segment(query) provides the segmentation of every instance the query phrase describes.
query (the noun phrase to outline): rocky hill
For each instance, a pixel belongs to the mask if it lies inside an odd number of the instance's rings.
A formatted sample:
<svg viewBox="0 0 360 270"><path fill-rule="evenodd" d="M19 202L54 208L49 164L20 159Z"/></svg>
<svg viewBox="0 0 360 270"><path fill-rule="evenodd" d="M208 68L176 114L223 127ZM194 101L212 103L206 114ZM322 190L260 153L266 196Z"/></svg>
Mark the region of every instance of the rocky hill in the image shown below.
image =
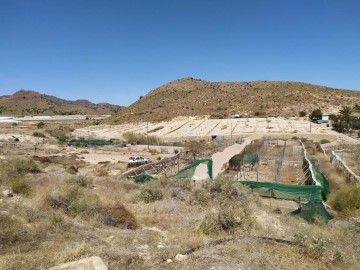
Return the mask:
<svg viewBox="0 0 360 270"><path fill-rule="evenodd" d="M212 82L190 78L185 78L171 82L153 90L130 106L107 119L106 123L115 123L170 120L177 117L196 117L227 118L236 113L243 117L253 117L282 116L287 117L298 116L300 111L305 111L309 114L313 110L319 108L325 113L335 113L344 105L360 104L360 91L344 90L298 82L274 81L232 82Z"/></svg>
<svg viewBox="0 0 360 270"><path fill-rule="evenodd" d="M80 100L72 101L61 99L56 97L38 93L38 92L26 90L20 90L12 95L0 96L0 115L6 116L25 115L68 115L72 114L93 115L106 115L113 114L120 111L123 107L106 103L95 104L86 100Z"/></svg>

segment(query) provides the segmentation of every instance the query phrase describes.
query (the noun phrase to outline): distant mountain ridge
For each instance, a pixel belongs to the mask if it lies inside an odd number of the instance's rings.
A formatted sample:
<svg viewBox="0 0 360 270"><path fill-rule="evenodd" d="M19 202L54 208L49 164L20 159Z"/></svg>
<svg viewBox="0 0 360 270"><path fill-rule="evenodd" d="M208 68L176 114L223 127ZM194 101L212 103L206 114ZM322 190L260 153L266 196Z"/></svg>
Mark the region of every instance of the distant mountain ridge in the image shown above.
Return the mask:
<svg viewBox="0 0 360 270"><path fill-rule="evenodd" d="M167 121L175 118L188 117L227 118L236 113L243 117L268 117L272 116L297 117L300 111L306 111L308 115L312 110L319 108L325 113L335 113L343 106L352 106L360 103L360 92L356 91L336 89L328 87L299 82L275 81L231 82L213 82L190 78L184 78L170 82L151 91L136 102L105 120L104 122L112 124L128 122L161 121Z"/></svg>
<svg viewBox="0 0 360 270"><path fill-rule="evenodd" d="M10 116L19 115L64 115L71 114L94 115L110 115L118 112L125 107L105 103L100 103L96 104L86 100L81 100L71 101L40 93L35 91L22 89L16 92L12 95L8 95L0 96L0 115L12 115Z"/></svg>

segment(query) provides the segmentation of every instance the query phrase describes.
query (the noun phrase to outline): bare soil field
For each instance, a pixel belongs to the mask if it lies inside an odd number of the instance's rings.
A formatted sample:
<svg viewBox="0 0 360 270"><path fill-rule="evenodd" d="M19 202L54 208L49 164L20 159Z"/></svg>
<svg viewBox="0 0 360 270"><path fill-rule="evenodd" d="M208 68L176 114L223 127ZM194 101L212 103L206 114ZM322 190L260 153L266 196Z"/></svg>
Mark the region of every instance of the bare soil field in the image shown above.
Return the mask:
<svg viewBox="0 0 360 270"><path fill-rule="evenodd" d="M78 128L73 132L73 136L83 137L88 138L88 137L112 139L121 139L123 134L129 132L140 134L146 134L153 135L167 141L178 141L202 139L208 140L215 136L228 139L232 138L247 137L254 134L258 134L266 136L281 136L283 135L304 136L310 139L328 139L331 141L350 141L353 143L360 143L360 139L352 138L340 135L324 124L311 124L311 133L309 121L301 118L268 118L249 118L227 119L197 119L187 118L157 123L150 123L142 122L134 124L108 125L101 125Z"/></svg>

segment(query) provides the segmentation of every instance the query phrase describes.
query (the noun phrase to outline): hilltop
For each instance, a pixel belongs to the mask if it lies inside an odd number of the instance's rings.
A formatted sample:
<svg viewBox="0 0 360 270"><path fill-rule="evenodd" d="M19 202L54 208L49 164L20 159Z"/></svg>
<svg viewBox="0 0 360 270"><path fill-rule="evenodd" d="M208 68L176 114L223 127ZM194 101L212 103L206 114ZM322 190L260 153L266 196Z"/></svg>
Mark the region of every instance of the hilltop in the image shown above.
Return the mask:
<svg viewBox="0 0 360 270"><path fill-rule="evenodd" d="M213 82L190 78L185 78L170 82L151 91L136 102L107 119L105 123L117 123L151 121L164 121L179 117L195 117L228 118L234 113L238 113L243 117L258 117L281 116L285 117L298 116L300 111L305 111L309 114L312 110L318 108L327 113L335 113L344 105L351 105L360 104L360 91L344 90L298 82L276 81L230 82Z"/></svg>
<svg viewBox="0 0 360 270"><path fill-rule="evenodd" d="M71 101L62 99L52 96L39 93L35 91L25 90L20 90L12 95L0 96L0 115L8 116L21 115L69 115L73 114L90 115L106 115L113 114L120 111L123 107L106 103L100 103L96 104L86 100L81 100Z"/></svg>

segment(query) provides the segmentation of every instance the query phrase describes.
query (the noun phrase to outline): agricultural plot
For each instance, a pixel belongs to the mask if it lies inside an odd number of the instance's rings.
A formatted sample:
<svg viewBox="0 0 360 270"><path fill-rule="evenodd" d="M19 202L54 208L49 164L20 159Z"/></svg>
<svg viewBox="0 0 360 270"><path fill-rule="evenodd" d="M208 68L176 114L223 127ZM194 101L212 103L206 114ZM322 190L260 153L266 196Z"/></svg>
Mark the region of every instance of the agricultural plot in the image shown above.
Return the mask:
<svg viewBox="0 0 360 270"><path fill-rule="evenodd" d="M160 138L170 140L185 140L189 138L210 138L214 135L230 137L257 134L269 135L274 134L310 134L310 126L307 120L296 118L270 118L248 118L226 119L196 119L174 120L165 122L153 123L148 123L144 122L133 124L126 124L111 126L102 125L76 129L73 134L76 136L87 136L100 137L106 139L121 138L122 134L129 132L144 134L148 133ZM320 125L312 124L311 134L330 134L334 135L337 134L324 124Z"/></svg>
<svg viewBox="0 0 360 270"><path fill-rule="evenodd" d="M237 173L239 180L252 180L266 182L270 182L286 184L303 184L305 180L305 176L302 169L303 156L302 152L302 148L298 140L288 139L287 140L281 139L271 139L269 138L264 140L261 146L253 153L259 156L259 162L253 166L246 164L240 167Z"/></svg>

